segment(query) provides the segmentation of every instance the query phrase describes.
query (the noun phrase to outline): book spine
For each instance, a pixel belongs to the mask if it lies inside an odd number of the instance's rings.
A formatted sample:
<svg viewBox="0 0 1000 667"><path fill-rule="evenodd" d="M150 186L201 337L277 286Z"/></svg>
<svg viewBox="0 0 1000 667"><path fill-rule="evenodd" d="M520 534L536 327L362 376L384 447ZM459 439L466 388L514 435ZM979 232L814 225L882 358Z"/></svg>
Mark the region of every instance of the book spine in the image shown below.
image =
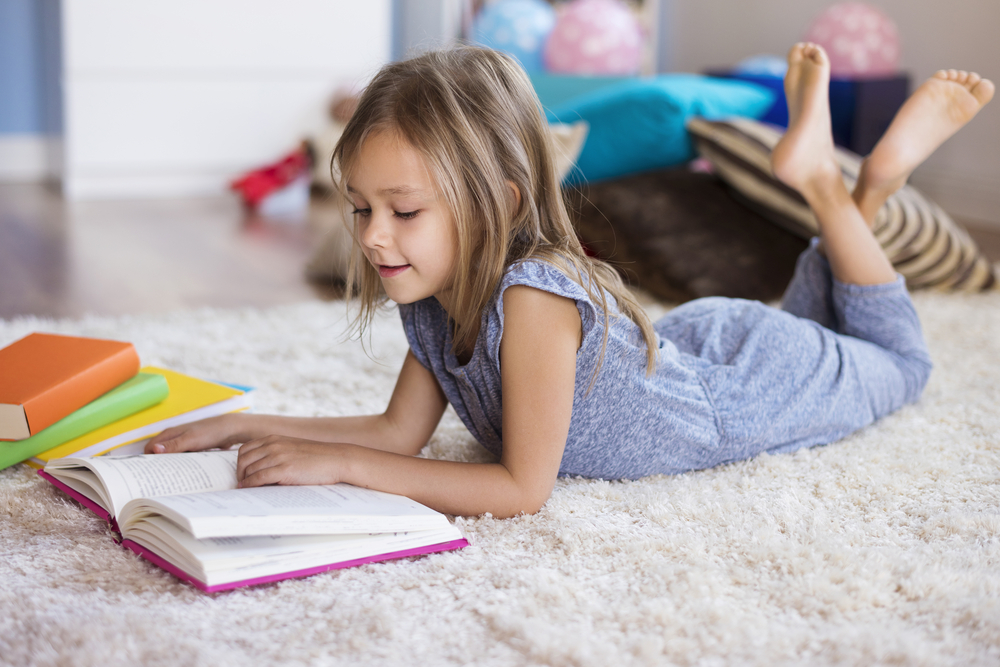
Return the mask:
<svg viewBox="0 0 1000 667"><path fill-rule="evenodd" d="M133 345L125 344L120 350L82 372L73 376L26 402L24 408L31 434L34 435L130 379L138 373L140 366L139 358Z"/></svg>
<svg viewBox="0 0 1000 667"><path fill-rule="evenodd" d="M33 436L20 441L0 443L0 469L4 468L42 453L80 436L159 403L169 395L167 379L160 375L141 373L111 391Z"/></svg>

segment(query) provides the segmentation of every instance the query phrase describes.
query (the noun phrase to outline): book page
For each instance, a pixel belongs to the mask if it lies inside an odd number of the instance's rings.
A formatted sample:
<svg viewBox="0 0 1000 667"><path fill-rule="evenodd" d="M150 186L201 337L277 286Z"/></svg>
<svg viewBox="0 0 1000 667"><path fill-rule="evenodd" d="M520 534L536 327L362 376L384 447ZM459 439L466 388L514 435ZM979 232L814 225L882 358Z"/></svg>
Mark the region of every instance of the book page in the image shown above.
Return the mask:
<svg viewBox="0 0 1000 667"><path fill-rule="evenodd" d="M195 538L260 535L327 534L367 533L425 530L449 524L445 516L408 498L345 484L322 486L272 486L160 497L152 501L141 500L130 503L120 518L123 524L153 513L159 513L189 530Z"/></svg>
<svg viewBox="0 0 1000 667"><path fill-rule="evenodd" d="M118 457L109 456L80 459L59 459L60 466L74 463L94 471L103 484L112 507L108 508L116 518L127 502L134 499L206 491L218 491L236 488L237 451L214 451L177 454L142 455ZM59 467L50 465L46 467L49 473L58 478L60 473Z"/></svg>
<svg viewBox="0 0 1000 667"><path fill-rule="evenodd" d="M247 580L284 573L291 573L313 567L343 562L353 559L414 549L462 540L462 533L448 522L438 529L405 533L390 533L374 535L325 535L233 537L197 540L168 520L158 516L150 516L125 531L124 537L146 548L176 567L208 585L238 581L253 582Z"/></svg>

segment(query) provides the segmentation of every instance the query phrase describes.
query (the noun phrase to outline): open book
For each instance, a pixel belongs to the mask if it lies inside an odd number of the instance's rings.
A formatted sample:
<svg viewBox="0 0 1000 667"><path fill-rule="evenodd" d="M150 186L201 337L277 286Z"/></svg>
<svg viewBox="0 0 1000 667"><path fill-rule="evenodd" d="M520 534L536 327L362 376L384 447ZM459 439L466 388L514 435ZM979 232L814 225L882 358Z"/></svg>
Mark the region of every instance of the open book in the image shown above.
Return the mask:
<svg viewBox="0 0 1000 667"><path fill-rule="evenodd" d="M208 592L302 576L361 564L464 547L468 543L444 515L405 497L342 484L323 486L276 486L236 489L237 451L214 451L197 453L54 459L39 474L109 522L126 547L173 574Z"/></svg>

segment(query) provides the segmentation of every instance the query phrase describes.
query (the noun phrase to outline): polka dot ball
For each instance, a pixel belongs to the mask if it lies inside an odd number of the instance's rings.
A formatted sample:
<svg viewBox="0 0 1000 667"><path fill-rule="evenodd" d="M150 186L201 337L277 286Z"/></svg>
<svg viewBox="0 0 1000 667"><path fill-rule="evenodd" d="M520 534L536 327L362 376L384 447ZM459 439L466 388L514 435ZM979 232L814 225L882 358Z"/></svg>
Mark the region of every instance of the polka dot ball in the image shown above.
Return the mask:
<svg viewBox="0 0 1000 667"><path fill-rule="evenodd" d="M545 49L544 60L548 70L555 73L597 75L630 75L638 73L642 60L643 34L637 19L630 9L619 0L575 0L566 5L560 13Z"/></svg>
<svg viewBox="0 0 1000 667"><path fill-rule="evenodd" d="M819 44L827 51L831 62L831 74L836 77L869 77L890 76L898 71L900 55L898 31L893 21L877 9L867 4L855 2L845 2L831 6L818 17L805 35L805 40Z"/></svg>
<svg viewBox="0 0 1000 667"><path fill-rule="evenodd" d="M527 72L537 72L543 69L542 53L547 39L555 24L555 12L549 4L540 0L500 0L485 7L476 17L473 23L471 33L471 41L480 45L503 51L517 58Z"/></svg>

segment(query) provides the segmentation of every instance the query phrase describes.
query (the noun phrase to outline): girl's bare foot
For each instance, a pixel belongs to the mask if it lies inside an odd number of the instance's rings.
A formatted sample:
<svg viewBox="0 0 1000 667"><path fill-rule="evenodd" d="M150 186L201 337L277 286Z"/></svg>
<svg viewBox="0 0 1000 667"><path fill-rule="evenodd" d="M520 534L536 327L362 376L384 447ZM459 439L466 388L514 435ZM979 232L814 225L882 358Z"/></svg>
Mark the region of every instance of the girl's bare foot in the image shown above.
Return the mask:
<svg viewBox="0 0 1000 667"><path fill-rule="evenodd" d="M820 251L827 255L835 277L842 282L861 285L888 283L895 279L895 272L863 218L845 185L834 153L828 95L830 66L826 53L816 44L798 43L788 53L789 68L785 81L790 120L788 130L772 151L771 164L774 175L780 180L800 192L813 210L819 224L821 235Z"/></svg>
<svg viewBox="0 0 1000 667"><path fill-rule="evenodd" d="M839 168L835 160L828 97L830 67L828 58L822 47L811 43L796 43L788 53L789 68L785 78L785 88L789 111L789 128L771 153L772 171L779 180L799 191L810 203L836 182L842 182Z"/></svg>
<svg viewBox="0 0 1000 667"><path fill-rule="evenodd" d="M854 198L867 221L872 221L878 209L887 197L904 185L911 173L936 149L974 116L994 95L994 84L975 73L955 70L941 70L919 87L906 101L897 113L889 127L863 164Z"/></svg>

